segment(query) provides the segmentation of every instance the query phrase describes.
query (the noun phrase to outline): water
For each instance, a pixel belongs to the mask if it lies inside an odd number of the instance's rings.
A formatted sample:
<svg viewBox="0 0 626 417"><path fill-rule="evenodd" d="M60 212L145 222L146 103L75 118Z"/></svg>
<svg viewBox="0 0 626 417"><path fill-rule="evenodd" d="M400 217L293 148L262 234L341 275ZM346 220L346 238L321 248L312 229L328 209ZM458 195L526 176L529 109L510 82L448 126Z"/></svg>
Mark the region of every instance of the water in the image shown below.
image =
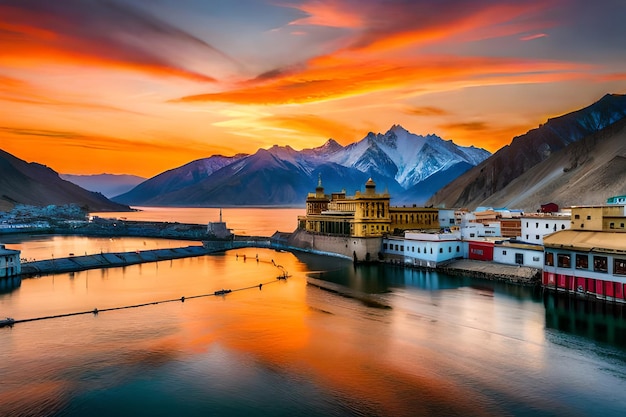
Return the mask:
<svg viewBox="0 0 626 417"><path fill-rule="evenodd" d="M119 416L222 415L415 416L419 415L510 416L623 416L626 408L626 313L618 306L602 306L519 287L388 266L357 266L340 259L249 248L224 254L21 280L21 285L0 294L0 316L9 315L19 319L170 300L174 301L127 309L16 324L13 328L0 328L0 416ZM306 284L310 277L339 286L343 295ZM189 297L210 294L223 287L235 290L225 296ZM275 279L280 272L273 264L281 265L292 275L285 281ZM83 238L68 238L67 245L78 244L91 247ZM147 239L147 245L164 243ZM42 246L39 236L33 245ZM31 244L22 242L25 252Z"/></svg>

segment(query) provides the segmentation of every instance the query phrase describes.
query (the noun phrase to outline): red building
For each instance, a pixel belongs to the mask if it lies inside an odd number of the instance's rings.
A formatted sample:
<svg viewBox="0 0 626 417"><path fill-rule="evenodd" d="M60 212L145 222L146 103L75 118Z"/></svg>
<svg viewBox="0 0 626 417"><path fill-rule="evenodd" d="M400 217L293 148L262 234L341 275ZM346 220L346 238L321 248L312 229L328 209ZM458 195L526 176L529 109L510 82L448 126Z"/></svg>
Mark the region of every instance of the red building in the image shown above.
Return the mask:
<svg viewBox="0 0 626 417"><path fill-rule="evenodd" d="M542 213L556 213L559 211L559 207L557 204L553 203L548 203L546 204L542 204L540 209Z"/></svg>
<svg viewBox="0 0 626 417"><path fill-rule="evenodd" d="M468 241L468 257L469 259L485 261L493 261L494 246L494 242L486 241Z"/></svg>

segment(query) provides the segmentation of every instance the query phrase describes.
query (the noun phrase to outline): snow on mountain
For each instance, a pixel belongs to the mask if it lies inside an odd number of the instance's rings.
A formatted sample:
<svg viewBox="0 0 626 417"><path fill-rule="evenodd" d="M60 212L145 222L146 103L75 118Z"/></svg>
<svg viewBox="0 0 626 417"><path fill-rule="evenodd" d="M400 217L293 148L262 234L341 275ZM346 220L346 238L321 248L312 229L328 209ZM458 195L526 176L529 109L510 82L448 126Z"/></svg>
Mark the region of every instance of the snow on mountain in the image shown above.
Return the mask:
<svg viewBox="0 0 626 417"><path fill-rule="evenodd" d="M253 155L239 155L230 158L217 156L199 160L163 173L139 185L129 192L117 197L116 201L137 205L170 205L251 204L291 204L302 202L307 192L314 189L319 174L323 174L325 187L333 191L345 188L356 190L371 176L381 187L398 195L435 175L430 182L437 185L446 180L451 180L487 157L489 153L481 149L459 147L434 135L422 136L412 134L400 126L394 125L386 134L370 133L360 141L344 147L331 138L320 147L297 151L290 147L275 145L268 149L260 149ZM429 188L418 191L423 194L429 192L420 202L436 191Z"/></svg>
<svg viewBox="0 0 626 417"><path fill-rule="evenodd" d="M355 168L363 172L384 173L393 177L403 187L407 189L436 173L463 162L468 163L473 166L478 164L491 155L483 149L473 147L461 147L456 145L451 141L446 141L435 135L422 136L411 133L399 125L394 125L384 134L375 134L371 132L362 140L328 154L328 160L344 166Z"/></svg>

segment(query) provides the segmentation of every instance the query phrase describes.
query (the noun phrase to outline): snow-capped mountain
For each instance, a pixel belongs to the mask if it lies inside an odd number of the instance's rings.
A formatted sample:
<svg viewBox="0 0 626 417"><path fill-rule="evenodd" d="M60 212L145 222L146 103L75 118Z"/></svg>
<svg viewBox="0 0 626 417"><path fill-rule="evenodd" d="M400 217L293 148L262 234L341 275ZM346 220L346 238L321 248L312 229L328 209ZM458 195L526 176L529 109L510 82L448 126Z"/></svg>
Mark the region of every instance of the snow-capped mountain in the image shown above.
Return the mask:
<svg viewBox="0 0 626 417"><path fill-rule="evenodd" d="M448 169L460 163L467 163L474 166L490 156L489 152L483 149L473 147L461 147L456 145L451 141L446 141L435 135L422 136L411 133L399 125L395 125L384 134L375 134L371 132L362 140L339 149L328 155L328 160L347 167L352 167L366 173L390 175L405 189L409 188L437 173Z"/></svg>
<svg viewBox="0 0 626 417"><path fill-rule="evenodd" d="M331 139L319 147L298 151L288 146L274 146L269 149L261 149L252 155L240 155L230 158L218 156L202 159L166 172L146 181L127 193L114 199L132 205L175 205L200 206L223 205L303 205L308 192L315 189L318 175L322 175L324 186L328 192L345 190L350 194L362 188L367 178L372 177L381 190L386 189L400 202L422 203L436 191L431 184L443 185L491 155L483 149L459 147L451 141L446 141L434 135L422 136L413 134L396 124L384 134L370 133L358 142L343 146ZM431 186L420 188L419 184L430 179Z"/></svg>

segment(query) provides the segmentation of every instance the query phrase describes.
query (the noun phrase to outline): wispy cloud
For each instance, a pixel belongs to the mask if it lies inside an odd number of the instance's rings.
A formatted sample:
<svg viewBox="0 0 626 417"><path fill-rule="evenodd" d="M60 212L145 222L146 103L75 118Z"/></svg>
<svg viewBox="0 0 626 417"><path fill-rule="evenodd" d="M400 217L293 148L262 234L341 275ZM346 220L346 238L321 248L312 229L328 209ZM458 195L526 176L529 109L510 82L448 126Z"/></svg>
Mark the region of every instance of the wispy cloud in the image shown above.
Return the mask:
<svg viewBox="0 0 626 417"><path fill-rule="evenodd" d="M106 65L158 74L188 78L196 81L211 82L215 80L212 76L183 67L174 59L181 48L194 50L198 53L206 55L207 59L233 61L230 57L208 43L140 9L122 2L98 0L91 1L71 0L52 2L45 0L30 0L14 1L2 0L0 4L0 47L3 61L19 65L35 65L42 61L66 62L78 65Z"/></svg>
<svg viewBox="0 0 626 417"><path fill-rule="evenodd" d="M433 116L443 116L449 113L445 110L437 107L425 106L419 107L408 107L404 109L404 112L411 115L420 116L426 116L428 117Z"/></svg>

